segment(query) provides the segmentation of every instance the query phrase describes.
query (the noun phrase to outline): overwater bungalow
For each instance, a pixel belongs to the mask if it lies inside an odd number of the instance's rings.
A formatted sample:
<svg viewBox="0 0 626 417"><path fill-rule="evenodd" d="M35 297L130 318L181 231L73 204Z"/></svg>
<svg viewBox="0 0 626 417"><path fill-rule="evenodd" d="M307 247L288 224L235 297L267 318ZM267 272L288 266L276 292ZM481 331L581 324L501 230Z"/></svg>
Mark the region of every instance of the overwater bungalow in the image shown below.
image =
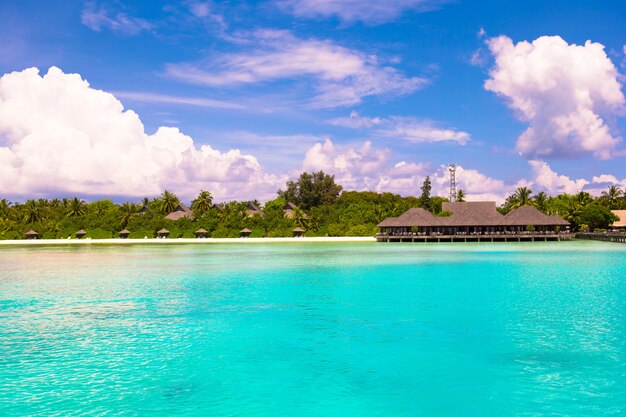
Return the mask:
<svg viewBox="0 0 626 417"><path fill-rule="evenodd" d="M400 216L385 219L378 226L381 232L376 236L378 241L385 242L393 242L404 241L408 242L443 241L523 241L546 240L561 240L570 238L569 229L570 224L558 216L548 216L532 206L523 206L513 210L505 216L496 211L496 202L443 202L441 211L452 213L446 217L439 217L426 210L419 208L411 208Z"/></svg>
<svg viewBox="0 0 626 417"><path fill-rule="evenodd" d="M207 238L208 236L208 231L203 228L200 228L194 232L196 236L196 238Z"/></svg>
<svg viewBox="0 0 626 417"><path fill-rule="evenodd" d="M174 211L165 216L165 219L176 221L177 220L184 217L192 219L194 219L194 216L192 211L185 205L181 203L176 207Z"/></svg>
<svg viewBox="0 0 626 417"><path fill-rule="evenodd" d="M29 240L39 239L39 233L31 229L25 233L25 237L28 241Z"/></svg>
<svg viewBox="0 0 626 417"><path fill-rule="evenodd" d="M124 229L119 232L118 233L120 239L126 239L129 235L130 233L131 232L126 229Z"/></svg>
<svg viewBox="0 0 626 417"><path fill-rule="evenodd" d="M246 228L240 230L240 237L245 238L249 237L252 232L250 229Z"/></svg>
<svg viewBox="0 0 626 417"><path fill-rule="evenodd" d="M292 230L294 237L303 237L305 232L302 228L298 227L296 227Z"/></svg>
<svg viewBox="0 0 626 417"><path fill-rule="evenodd" d="M611 230L620 231L626 231L626 210L612 210L612 213L617 216L620 220L615 221L610 227Z"/></svg>
<svg viewBox="0 0 626 417"><path fill-rule="evenodd" d="M85 230L81 229L75 233L76 238L79 239L83 238L87 233Z"/></svg>
<svg viewBox="0 0 626 417"><path fill-rule="evenodd" d="M158 231L157 232L157 237L160 238L166 238L169 236L170 232L170 231L164 228L163 228Z"/></svg>

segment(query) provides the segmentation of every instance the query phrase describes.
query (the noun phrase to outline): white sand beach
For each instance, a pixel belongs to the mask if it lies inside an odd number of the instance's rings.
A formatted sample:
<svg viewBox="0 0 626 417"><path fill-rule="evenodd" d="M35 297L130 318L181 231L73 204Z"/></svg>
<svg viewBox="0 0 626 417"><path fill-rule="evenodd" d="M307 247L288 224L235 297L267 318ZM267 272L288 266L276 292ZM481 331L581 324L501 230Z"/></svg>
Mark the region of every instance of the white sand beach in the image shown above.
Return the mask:
<svg viewBox="0 0 626 417"><path fill-rule="evenodd" d="M206 238L202 239L192 238L176 238L160 239L156 238L140 239L121 239L117 238L111 239L45 239L23 240L0 240L0 246L53 245L99 245L103 244L110 245L149 244L204 244L227 243L300 243L323 242L376 242L375 237L284 237L280 238Z"/></svg>

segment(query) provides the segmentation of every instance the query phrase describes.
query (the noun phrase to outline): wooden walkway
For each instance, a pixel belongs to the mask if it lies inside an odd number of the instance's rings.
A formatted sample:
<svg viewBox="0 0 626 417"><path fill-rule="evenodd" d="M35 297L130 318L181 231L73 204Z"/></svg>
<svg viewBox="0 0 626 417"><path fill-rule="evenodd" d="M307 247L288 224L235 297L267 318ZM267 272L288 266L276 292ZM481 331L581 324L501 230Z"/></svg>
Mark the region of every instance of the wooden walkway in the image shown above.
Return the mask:
<svg viewBox="0 0 626 417"><path fill-rule="evenodd" d="M626 233L594 233L587 232L581 233L576 234L576 238L594 240L613 242L622 243L626 243Z"/></svg>
<svg viewBox="0 0 626 417"><path fill-rule="evenodd" d="M529 242L552 241L558 241L569 240L574 236L569 233L539 234L541 233L526 233L524 234L511 234L499 235L495 234L475 235L399 235L377 234L376 238L378 242L402 242L421 243L432 242L436 243L447 242Z"/></svg>

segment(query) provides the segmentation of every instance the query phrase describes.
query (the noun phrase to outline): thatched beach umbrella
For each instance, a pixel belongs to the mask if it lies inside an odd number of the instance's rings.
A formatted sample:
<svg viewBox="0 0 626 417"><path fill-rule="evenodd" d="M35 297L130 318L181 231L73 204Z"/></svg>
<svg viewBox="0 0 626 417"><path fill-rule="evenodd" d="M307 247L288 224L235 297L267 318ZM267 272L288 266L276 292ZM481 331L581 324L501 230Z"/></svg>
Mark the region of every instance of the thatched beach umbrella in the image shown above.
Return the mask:
<svg viewBox="0 0 626 417"><path fill-rule="evenodd" d="M247 238L253 232L249 229L247 228L243 228L245 229L240 230L240 233L241 237L245 237Z"/></svg>
<svg viewBox="0 0 626 417"><path fill-rule="evenodd" d="M81 239L83 237L87 234L85 230L82 229L78 231L75 234L77 238L77 239Z"/></svg>
<svg viewBox="0 0 626 417"><path fill-rule="evenodd" d="M27 231L25 234L26 239L32 240L34 239L38 239L39 237L39 233L31 229L32 230Z"/></svg>
<svg viewBox="0 0 626 417"><path fill-rule="evenodd" d="M294 237L303 237L305 231L301 228L299 227L295 227L292 231L294 235Z"/></svg>
<svg viewBox="0 0 626 417"><path fill-rule="evenodd" d="M126 239L130 233L131 232L126 229L124 229L119 232L118 233L120 238L122 239Z"/></svg>
<svg viewBox="0 0 626 417"><path fill-rule="evenodd" d="M196 238L207 238L208 236L208 231L203 228L201 228L195 231Z"/></svg>
<svg viewBox="0 0 626 417"><path fill-rule="evenodd" d="M157 236L161 238L166 238L170 233L170 231L164 228L163 228L158 231L157 232Z"/></svg>

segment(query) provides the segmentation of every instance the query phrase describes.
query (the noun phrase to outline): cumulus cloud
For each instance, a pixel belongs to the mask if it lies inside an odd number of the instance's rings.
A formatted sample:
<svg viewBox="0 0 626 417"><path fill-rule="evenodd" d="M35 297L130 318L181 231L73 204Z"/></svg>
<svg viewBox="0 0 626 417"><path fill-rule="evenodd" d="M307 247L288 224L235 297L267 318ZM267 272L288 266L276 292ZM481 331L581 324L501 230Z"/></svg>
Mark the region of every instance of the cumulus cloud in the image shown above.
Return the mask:
<svg viewBox="0 0 626 417"><path fill-rule="evenodd" d="M413 117L406 117L394 116L385 119L364 117L355 111L352 111L349 117L341 117L328 120L327 123L337 126L360 129L363 128L374 128L374 136L405 140L412 143L439 142L454 142L463 145L470 141L471 137L469 133L452 128L443 128L438 126L438 123L430 120L420 120Z"/></svg>
<svg viewBox="0 0 626 417"><path fill-rule="evenodd" d="M419 195L421 186L426 176L430 175L433 187L432 194L447 197L449 189L449 173L446 165L433 169L426 163L418 163L406 161L391 162L391 153L387 148L375 148L370 141L366 141L359 145L343 146L334 144L330 138L313 145L306 153L302 169L309 171L323 170L336 176L337 181L347 189L398 193L402 195ZM476 170L464 168L460 165L457 169L457 184L466 194L469 201L490 200L501 203L516 187L527 183L523 181L514 184L507 184L503 181L492 178Z"/></svg>
<svg viewBox="0 0 626 417"><path fill-rule="evenodd" d="M538 160L530 160L529 163L532 173L533 179L533 184L544 190L550 194L567 193L573 194L581 191L590 182L583 179L578 179L574 180L564 175L559 175L551 169L548 163Z"/></svg>
<svg viewBox="0 0 626 417"><path fill-rule="evenodd" d="M244 154L235 149L221 152L208 145L195 145L192 138L171 127L161 127L152 135L147 134L137 114L130 110L124 110L123 106L113 95L93 88L77 74L66 74L54 67L41 77L37 68L32 68L0 76L0 194L11 196L41 196L59 194L126 196L156 195L165 187L188 199L201 189L210 189L218 199L271 197L284 179L268 174L254 156Z"/></svg>
<svg viewBox="0 0 626 417"><path fill-rule="evenodd" d="M500 204L518 187L526 185L527 181L521 180L516 183L506 183L502 180L491 177L477 170L465 168L457 164L456 173L456 180L457 190L463 190L466 196L465 201L495 201ZM431 177L433 188L433 192L441 196L448 197L449 193L450 174L447 166L441 165Z"/></svg>
<svg viewBox="0 0 626 417"><path fill-rule="evenodd" d="M570 157L590 154L599 159L606 159L615 156L621 137L612 131L610 124L611 118L623 113L625 100L618 77L618 71L604 51L604 45L588 41L583 45L569 44L557 36L543 36L531 42L524 41L515 44L506 35L487 40L488 47L495 58L495 64L485 85L486 89L506 98L508 104L529 127L518 137L516 148L522 155L532 158L557 157Z"/></svg>
<svg viewBox="0 0 626 417"><path fill-rule="evenodd" d="M276 2L279 7L289 12L298 17L311 18L315 18L319 17L326 18L335 16L344 22L351 23L359 21L371 25L381 24L394 20L407 10L415 10L423 12L433 10L448 2L444 0L396 0L391 2L375 1L349 0L277 0Z"/></svg>
<svg viewBox="0 0 626 417"><path fill-rule="evenodd" d="M426 79L419 77L407 77L400 71L383 63L378 57L340 46L328 40L300 39L288 31L266 29L239 35L238 41L243 50L211 57L200 63L188 63L170 64L166 66L165 76L191 83L218 87L292 80L307 77L313 78L315 93L310 105L317 108L331 108L351 105L360 103L364 97L387 94L392 95L408 94L415 91L427 83Z"/></svg>
<svg viewBox="0 0 626 417"><path fill-rule="evenodd" d="M81 22L91 29L98 32L105 28L109 29L113 31L129 35L134 35L144 31L148 31L154 28L153 24L143 19L129 16L122 12L113 13L103 6L98 6L93 2L88 2L83 10L81 14Z"/></svg>

